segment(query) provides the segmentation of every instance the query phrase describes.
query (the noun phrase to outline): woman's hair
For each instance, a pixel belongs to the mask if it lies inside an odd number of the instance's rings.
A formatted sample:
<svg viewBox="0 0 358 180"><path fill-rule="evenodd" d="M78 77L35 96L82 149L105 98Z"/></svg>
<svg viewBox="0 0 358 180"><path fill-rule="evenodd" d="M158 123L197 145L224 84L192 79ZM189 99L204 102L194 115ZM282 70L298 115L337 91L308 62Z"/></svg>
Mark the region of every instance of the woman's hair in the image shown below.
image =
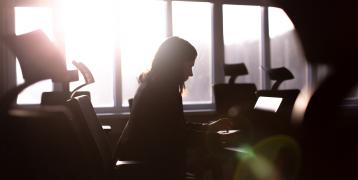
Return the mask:
<svg viewBox="0 0 358 180"><path fill-rule="evenodd" d="M197 55L196 49L187 41L178 37L170 37L162 43L157 51L153 60L150 72L146 73L142 73L139 77L139 81L140 83L147 79L147 76L150 76L151 79L155 79L157 81L162 81L166 83L178 83L180 92L184 89L184 83L181 79L183 71L182 72L184 61L194 61Z"/></svg>

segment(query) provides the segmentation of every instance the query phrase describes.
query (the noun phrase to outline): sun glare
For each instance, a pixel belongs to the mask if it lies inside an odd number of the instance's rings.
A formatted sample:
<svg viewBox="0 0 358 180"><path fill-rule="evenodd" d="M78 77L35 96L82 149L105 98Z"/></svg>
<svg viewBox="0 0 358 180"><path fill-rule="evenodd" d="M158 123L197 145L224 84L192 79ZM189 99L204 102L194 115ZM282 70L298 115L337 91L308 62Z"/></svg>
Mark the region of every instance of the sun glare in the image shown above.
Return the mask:
<svg viewBox="0 0 358 180"><path fill-rule="evenodd" d="M160 44L164 39L166 35L165 27L165 2L157 1L117 1L111 0L99 1L76 0L78 1L65 0L67 1L61 1L60 5L63 10L62 15L65 28L64 32L65 36L66 52L66 58L69 65L74 60L82 62L89 67L95 77L96 83L85 89L100 94L97 99L94 95L95 100L103 102L99 106L113 106L113 89L114 75L113 67L115 66L116 50L120 49L122 83L126 85L123 91L123 105L128 105L127 100L133 97L136 89L138 85L136 80L140 73L149 69L155 52ZM71 89L75 88L79 83L71 83ZM107 90L101 90L104 86ZM112 102L108 104L104 102ZM70 65L69 68L74 68Z"/></svg>
<svg viewBox="0 0 358 180"><path fill-rule="evenodd" d="M53 23L54 17L52 8L16 7L16 34L21 34L38 29L42 29L47 34L51 40L55 39L53 27L59 27L56 32L63 32L60 36L64 37L65 51L68 69L76 69L72 64L73 60L84 63L90 69L94 76L96 83L92 85L85 87L81 90L91 91L91 96L92 100L96 106L107 107L114 105L114 69L116 59L119 48L120 50L122 83L126 85L123 90L123 105L127 105L127 99L132 98L137 87L137 78L141 72L147 71L150 67L154 54L159 46L166 36L166 9L165 11L166 3L163 1L123 1L107 0L99 1L77 0L57 0L56 5L56 26ZM80 81L71 83L69 89L73 89L84 82L80 75ZM33 99L23 101L24 103L31 102L39 102ZM17 82L24 82L20 74ZM43 89L48 89L53 87Z"/></svg>
<svg viewBox="0 0 358 180"><path fill-rule="evenodd" d="M35 8L23 7L15 7L15 14L16 18L15 25L15 34L18 35L27 33L35 30L40 29L52 40L54 40L54 36L52 26L52 11L50 8L40 7Z"/></svg>
<svg viewBox="0 0 358 180"><path fill-rule="evenodd" d="M61 12L60 18L62 18L65 43L65 48L67 64L69 69L74 69L72 61L76 61L81 62L86 65L90 69L94 76L96 83L81 89L83 90L87 90L92 92L91 96L96 105L96 106L109 107L114 105L113 94L113 84L114 80L113 71L115 56L115 39L113 38L115 35L113 25L113 17L111 9L111 3L108 1L103 1L99 2L93 1L78 0L74 1L67 0L61 2L59 5ZM71 90L83 83L82 78L80 81L71 83Z"/></svg>

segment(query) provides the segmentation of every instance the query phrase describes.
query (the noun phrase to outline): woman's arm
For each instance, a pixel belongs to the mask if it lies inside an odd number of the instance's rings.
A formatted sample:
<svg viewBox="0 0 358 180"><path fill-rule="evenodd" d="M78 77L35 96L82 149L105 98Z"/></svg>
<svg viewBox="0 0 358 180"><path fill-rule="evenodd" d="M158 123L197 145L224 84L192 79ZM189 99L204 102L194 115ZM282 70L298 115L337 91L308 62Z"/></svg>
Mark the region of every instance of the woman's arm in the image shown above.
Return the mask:
<svg viewBox="0 0 358 180"><path fill-rule="evenodd" d="M187 122L186 125L188 129L196 130L200 131L215 132L223 130L225 130L227 131L233 128L233 124L232 119L228 118L220 118L220 119L206 123L199 123Z"/></svg>

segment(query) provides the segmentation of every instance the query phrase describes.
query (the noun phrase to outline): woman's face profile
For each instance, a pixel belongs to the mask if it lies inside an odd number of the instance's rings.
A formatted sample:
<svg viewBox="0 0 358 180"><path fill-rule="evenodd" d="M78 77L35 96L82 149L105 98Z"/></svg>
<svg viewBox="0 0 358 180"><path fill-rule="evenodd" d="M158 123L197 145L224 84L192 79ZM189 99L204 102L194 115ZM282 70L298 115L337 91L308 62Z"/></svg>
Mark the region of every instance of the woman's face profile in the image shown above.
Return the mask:
<svg viewBox="0 0 358 180"><path fill-rule="evenodd" d="M184 83L187 79L188 80L189 77L193 76L193 72L192 69L194 65L195 61L194 60L190 61L190 60L188 61L184 61L183 66L183 81Z"/></svg>

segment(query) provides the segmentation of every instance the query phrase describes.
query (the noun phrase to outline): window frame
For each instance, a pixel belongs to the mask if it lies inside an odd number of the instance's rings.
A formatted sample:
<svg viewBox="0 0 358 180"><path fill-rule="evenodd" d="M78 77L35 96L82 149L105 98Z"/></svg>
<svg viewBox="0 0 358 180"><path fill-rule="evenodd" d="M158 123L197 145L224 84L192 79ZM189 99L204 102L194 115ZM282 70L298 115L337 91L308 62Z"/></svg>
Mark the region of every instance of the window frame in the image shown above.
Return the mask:
<svg viewBox="0 0 358 180"><path fill-rule="evenodd" d="M177 1L200 2L208 2L212 3L212 14L211 18L212 24L212 74L211 73L212 84L223 83L225 79L224 77L223 66L225 59L224 55L223 24L223 4L242 5L248 5L259 6L262 8L261 15L261 21L262 25L261 32L261 65L266 68L270 68L270 44L268 16L268 7L273 7L267 1L261 0L162 0L166 2L166 35L168 37L173 35L172 8L172 2ZM123 89L121 74L121 59L119 46L115 48L114 66L114 107L96 107L95 109L97 114L128 114L130 108L122 106L122 87ZM59 21L58 13L58 8L55 8L56 3L49 1L33 0L14 0L12 8L19 7L48 7L53 8L54 18L54 35L57 41L60 45L60 50L64 52L65 48L64 37L58 32L61 32L60 25L56 26ZM185 112L210 112L215 111L215 107L214 94L211 99L212 103L204 104L196 104L184 105ZM315 72L316 74L315 68L308 64L307 65L306 80L305 84L312 86L316 83ZM259 89L268 89L271 85L271 83L266 72L261 68L259 76L261 77ZM56 91L69 88L67 85L55 83L53 88ZM16 66L10 67L7 72L13 76L12 79L16 76Z"/></svg>

